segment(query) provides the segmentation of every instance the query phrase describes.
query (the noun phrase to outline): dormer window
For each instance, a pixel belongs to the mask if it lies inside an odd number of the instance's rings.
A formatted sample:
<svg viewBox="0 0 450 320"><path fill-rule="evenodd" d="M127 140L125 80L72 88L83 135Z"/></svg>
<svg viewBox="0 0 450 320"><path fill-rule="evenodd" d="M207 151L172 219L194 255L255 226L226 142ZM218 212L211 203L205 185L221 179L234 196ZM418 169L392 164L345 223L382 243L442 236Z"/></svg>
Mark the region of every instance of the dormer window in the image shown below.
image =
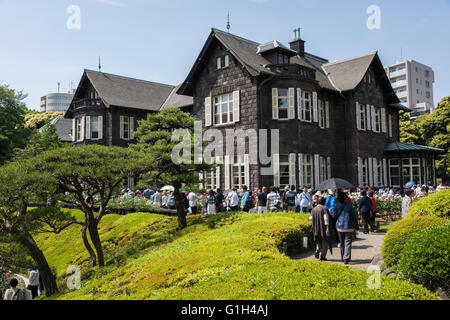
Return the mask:
<svg viewBox="0 0 450 320"><path fill-rule="evenodd" d="M278 53L278 58L277 63L280 64L289 64L290 62L290 57L284 54L280 53Z"/></svg>

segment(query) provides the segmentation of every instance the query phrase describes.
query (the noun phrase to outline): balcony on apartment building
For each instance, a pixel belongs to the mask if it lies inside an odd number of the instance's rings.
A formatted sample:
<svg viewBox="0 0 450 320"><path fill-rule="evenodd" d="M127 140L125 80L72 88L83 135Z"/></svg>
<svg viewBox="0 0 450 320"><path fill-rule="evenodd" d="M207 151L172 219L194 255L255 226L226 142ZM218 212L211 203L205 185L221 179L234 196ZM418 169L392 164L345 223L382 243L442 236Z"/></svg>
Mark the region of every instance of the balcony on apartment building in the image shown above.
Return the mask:
<svg viewBox="0 0 450 320"><path fill-rule="evenodd" d="M407 81L406 80L403 80L399 81L391 82L393 88L396 89L401 87L405 87L407 85Z"/></svg>
<svg viewBox="0 0 450 320"><path fill-rule="evenodd" d="M406 98L407 96L407 92L405 89L404 91L396 92L397 96L399 99Z"/></svg>
<svg viewBox="0 0 450 320"><path fill-rule="evenodd" d="M399 76L403 76L406 75L406 68L399 70L391 72L390 72L389 76L391 79Z"/></svg>

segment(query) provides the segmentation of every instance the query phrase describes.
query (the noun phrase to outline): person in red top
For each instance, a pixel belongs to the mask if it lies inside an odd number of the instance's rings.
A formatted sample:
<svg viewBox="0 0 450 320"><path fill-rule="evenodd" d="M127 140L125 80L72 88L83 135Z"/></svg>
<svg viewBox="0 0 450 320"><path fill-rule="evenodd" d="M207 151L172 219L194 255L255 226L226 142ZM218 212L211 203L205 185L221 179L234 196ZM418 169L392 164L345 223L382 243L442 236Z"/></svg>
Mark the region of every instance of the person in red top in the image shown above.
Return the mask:
<svg viewBox="0 0 450 320"><path fill-rule="evenodd" d="M370 192L372 193L369 193L369 197L372 203L372 216L370 218L371 222L372 220L373 225L375 225L375 221L377 205L376 200L374 197L374 192ZM377 232L377 230L373 231L376 232Z"/></svg>

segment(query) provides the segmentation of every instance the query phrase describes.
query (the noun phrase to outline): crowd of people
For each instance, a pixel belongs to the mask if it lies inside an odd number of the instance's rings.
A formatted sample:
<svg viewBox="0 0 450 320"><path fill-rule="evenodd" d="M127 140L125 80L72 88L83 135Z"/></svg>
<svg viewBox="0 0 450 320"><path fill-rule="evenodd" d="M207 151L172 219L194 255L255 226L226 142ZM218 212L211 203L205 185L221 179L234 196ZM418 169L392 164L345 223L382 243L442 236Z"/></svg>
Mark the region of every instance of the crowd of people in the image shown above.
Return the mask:
<svg viewBox="0 0 450 320"><path fill-rule="evenodd" d="M283 189L275 187L256 189L251 192L247 187L243 185L241 189L233 188L224 192L220 189L210 190L204 194L192 192L182 192L183 207L187 215L203 214L207 215L229 211L250 212L259 214L281 212L309 213L312 224L312 230L314 241L316 245L316 259L326 260L326 254L329 246L333 241L341 251L341 256L344 264L348 264L351 258L351 247L355 231L359 231L358 217L361 217L364 234L374 233L378 232L375 222L377 210L377 198L389 200L401 198L400 194L390 187L382 186L378 188L358 188L352 193L348 190L334 190L316 191L306 187L299 189L295 186L287 186ZM176 200L173 192L157 190L149 190L132 192L128 190L124 192L123 199L139 198L148 199L151 204L158 207L168 209L176 209ZM437 187L416 185L406 191L402 206L402 218L406 215L414 198L424 197L431 193L439 191L447 188L443 183ZM356 213L353 205L352 198L356 198L358 203ZM331 234L336 236L331 240Z"/></svg>

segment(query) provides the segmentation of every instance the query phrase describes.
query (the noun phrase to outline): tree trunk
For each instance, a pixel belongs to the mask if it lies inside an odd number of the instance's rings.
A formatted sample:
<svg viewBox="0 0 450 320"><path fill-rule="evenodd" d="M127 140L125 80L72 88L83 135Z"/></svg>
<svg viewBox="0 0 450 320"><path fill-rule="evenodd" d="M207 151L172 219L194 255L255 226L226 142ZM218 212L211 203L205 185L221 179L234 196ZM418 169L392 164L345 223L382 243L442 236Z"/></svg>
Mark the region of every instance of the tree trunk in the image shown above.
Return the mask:
<svg viewBox="0 0 450 320"><path fill-rule="evenodd" d="M101 267L105 266L104 265L104 255L102 246L98 230L98 224L93 217L94 216L90 216L88 220L88 224L87 225L90 237L91 240L93 244L97 254L98 264Z"/></svg>
<svg viewBox="0 0 450 320"><path fill-rule="evenodd" d="M94 251L89 243L87 236L87 226L86 222L85 222L82 229L82 236L83 242L91 258L91 263L93 267L95 267L97 263L97 257Z"/></svg>
<svg viewBox="0 0 450 320"><path fill-rule="evenodd" d="M54 294L58 292L55 275L53 275L49 265L43 253L38 246L30 234L27 234L21 237L21 242L29 251L31 256L35 262L38 270L42 279L45 290L46 297L49 297Z"/></svg>
<svg viewBox="0 0 450 320"><path fill-rule="evenodd" d="M184 209L183 198L179 188L175 187L175 191L174 193L176 202L179 230L186 229L187 225L186 213Z"/></svg>

